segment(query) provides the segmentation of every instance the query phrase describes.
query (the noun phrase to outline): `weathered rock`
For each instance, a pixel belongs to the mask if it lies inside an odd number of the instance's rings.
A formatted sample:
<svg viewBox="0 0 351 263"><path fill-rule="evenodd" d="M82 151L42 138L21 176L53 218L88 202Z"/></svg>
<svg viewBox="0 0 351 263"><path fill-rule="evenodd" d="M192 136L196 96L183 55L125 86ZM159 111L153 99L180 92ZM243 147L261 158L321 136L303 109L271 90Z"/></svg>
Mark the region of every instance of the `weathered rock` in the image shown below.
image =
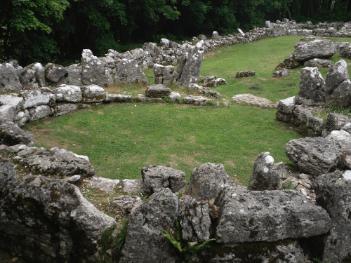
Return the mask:
<svg viewBox="0 0 351 263"><path fill-rule="evenodd" d="M180 100L181 98L181 94L177 92L173 92L173 90L169 96L170 100L171 98L171 101L175 102Z"/></svg>
<svg viewBox="0 0 351 263"><path fill-rule="evenodd" d="M351 81L348 79L344 81L333 90L331 94L327 96L327 102L330 104L342 107L346 107L351 106Z"/></svg>
<svg viewBox="0 0 351 263"><path fill-rule="evenodd" d="M307 67L311 67L324 68L328 68L333 65L332 61L327 59L323 59L316 58L309 60L304 63L304 66Z"/></svg>
<svg viewBox="0 0 351 263"><path fill-rule="evenodd" d="M139 65L138 60L136 59L122 59L116 61L115 68L112 74L113 82L117 84L124 83L137 83L146 84L148 83L147 78L143 71L143 67Z"/></svg>
<svg viewBox="0 0 351 263"><path fill-rule="evenodd" d="M57 148L53 148L49 150L43 149L45 148L30 147L23 145L18 145L7 148L8 150L16 161L18 163L26 169L35 174L50 176L67 177L75 175L80 175L84 178L93 176L95 174L94 170L89 161L88 157L78 155L66 150Z"/></svg>
<svg viewBox="0 0 351 263"><path fill-rule="evenodd" d="M190 46L186 53L180 60L178 63L177 74L178 72L177 82L181 85L187 87L192 83L196 83L198 80L200 73L200 68L202 63L204 52L204 41L200 40L195 46Z"/></svg>
<svg viewBox="0 0 351 263"><path fill-rule="evenodd" d="M23 100L24 98L23 108L26 109L42 105L46 105L50 104L50 101L54 99L54 98L53 94L44 91L38 90L35 90L31 91L26 91L22 92Z"/></svg>
<svg viewBox="0 0 351 263"><path fill-rule="evenodd" d="M314 68L306 67L301 70L301 74L300 87L299 96L306 100L311 101L307 104L312 104L316 103L316 104L325 102L325 81L318 69L319 68Z"/></svg>
<svg viewBox="0 0 351 263"><path fill-rule="evenodd" d="M216 199L219 194L224 188L224 187L228 185L230 181L229 176L226 172L223 165L221 164L206 163L194 169L190 180L189 189L189 194L193 197L199 200L205 200Z"/></svg>
<svg viewBox="0 0 351 263"><path fill-rule="evenodd" d="M298 67L302 64L298 61L296 60L295 59L292 55L282 61L276 68L276 70L289 69L293 69Z"/></svg>
<svg viewBox="0 0 351 263"><path fill-rule="evenodd" d="M111 208L119 214L120 214L124 216L128 216L132 211L134 209L138 206L142 204L142 201L140 197L136 196L133 196L123 195L113 199L111 203Z"/></svg>
<svg viewBox="0 0 351 263"><path fill-rule="evenodd" d="M339 130L349 123L351 123L351 117L344 115L336 113L329 113L326 122L326 127L327 131Z"/></svg>
<svg viewBox="0 0 351 263"><path fill-rule="evenodd" d="M190 196L186 195L180 200L180 223L182 230L182 238L188 242L200 242L205 241L210 239L211 222L209 206L208 202L198 201Z"/></svg>
<svg viewBox="0 0 351 263"><path fill-rule="evenodd" d="M28 110L22 110L24 111L19 111L14 118L14 122L18 124L20 126L24 126L26 122L28 122L30 119L30 115Z"/></svg>
<svg viewBox="0 0 351 263"><path fill-rule="evenodd" d="M277 70L274 72L273 73L273 77L276 78L281 78L286 77L290 74L289 73L288 69L284 68L283 69Z"/></svg>
<svg viewBox="0 0 351 263"><path fill-rule="evenodd" d="M68 75L65 81L67 85L75 85L79 86L82 85L82 78L81 73L82 75L82 66L79 64L73 64L66 67L66 71L68 72Z"/></svg>
<svg viewBox="0 0 351 263"><path fill-rule="evenodd" d="M224 251L210 260L210 263L240 263L261 262L298 263L302 262L307 263L311 261L308 258L304 253L304 251L301 246L297 241L283 241L285 242L267 243L260 243L259 245L256 243L251 243L239 244L230 246L225 250L233 252L226 252Z"/></svg>
<svg viewBox="0 0 351 263"><path fill-rule="evenodd" d="M80 87L72 85L61 85L54 90L54 92L56 96L56 101L59 102L77 103L82 101L82 92Z"/></svg>
<svg viewBox="0 0 351 263"><path fill-rule="evenodd" d="M208 76L200 80L200 85L201 84L205 87L216 87L221 85L225 85L226 84L226 80L222 78L218 78L215 76Z"/></svg>
<svg viewBox="0 0 351 263"><path fill-rule="evenodd" d="M335 141L331 140L321 137L317 137L313 138L307 137L308 138L297 139L289 141L286 146L286 153L290 160L294 162L301 171L311 175L318 176L327 173L336 169L341 155L341 150L339 145Z"/></svg>
<svg viewBox="0 0 351 263"><path fill-rule="evenodd" d="M55 110L54 112L55 116L60 116L68 114L77 110L78 110L78 106L77 104L67 103L62 103L64 104L60 104L56 105Z"/></svg>
<svg viewBox="0 0 351 263"><path fill-rule="evenodd" d="M17 110L19 109L23 102L23 98L12 95L0 95L0 122L5 121L13 121L16 115Z"/></svg>
<svg viewBox="0 0 351 263"><path fill-rule="evenodd" d="M307 42L300 42L295 48L294 53L293 51L293 56L295 60L303 62L314 58L322 58L320 59L328 58L332 57L336 52L336 47L334 43L332 41L324 39L317 39Z"/></svg>
<svg viewBox="0 0 351 263"><path fill-rule="evenodd" d="M292 114L293 110L294 110L295 102L295 97L290 97L279 101L278 106L278 111L287 114Z"/></svg>
<svg viewBox="0 0 351 263"><path fill-rule="evenodd" d="M68 71L63 66L51 63L50 63L45 66L45 76L47 81L51 84L59 84L65 82L65 80L68 76Z"/></svg>
<svg viewBox="0 0 351 263"><path fill-rule="evenodd" d="M51 116L53 113L50 107L46 105L40 105L29 109L30 120L33 121L45 118Z"/></svg>
<svg viewBox="0 0 351 263"><path fill-rule="evenodd" d="M90 103L95 103L102 102L104 101L106 97L106 93L104 89L104 88L101 87L96 85L88 85L90 86L86 86L82 87L83 102Z"/></svg>
<svg viewBox="0 0 351 263"><path fill-rule="evenodd" d="M52 179L45 176L37 176L17 174L12 164L1 160L0 165L0 208L1 212L0 219L0 239L1 247L10 251L19 253L27 262L71 262L76 261L99 262L98 252L99 250L98 243L103 232L115 224L113 219L99 211L83 197L78 188L62 180Z"/></svg>
<svg viewBox="0 0 351 263"><path fill-rule="evenodd" d="M338 45L338 49L339 53L342 58L349 58L350 60L351 56L351 44L348 42L344 42L346 43L341 43Z"/></svg>
<svg viewBox="0 0 351 263"><path fill-rule="evenodd" d="M349 132L342 130L337 130L333 131L326 137L327 139L335 141L339 146L341 150L343 153L351 151L351 135Z"/></svg>
<svg viewBox="0 0 351 263"><path fill-rule="evenodd" d="M329 235L327 236L324 249L323 262L348 262L351 258L351 220L350 216L351 206L351 171L341 172L337 171L337 172L320 176L315 183L315 188L317 196L317 203L327 210L332 220L332 228Z"/></svg>
<svg viewBox="0 0 351 263"><path fill-rule="evenodd" d="M81 78L82 84L87 85L96 84L94 85L105 86L108 84L108 79L106 75L105 65L101 59L93 55L92 51L88 49L84 49L82 53L81 64L82 69L81 74Z"/></svg>
<svg viewBox="0 0 351 263"><path fill-rule="evenodd" d="M154 85L148 86L145 92L145 94L147 97L154 98L160 98L167 97L170 95L171 91L171 89L167 88L165 85L161 84L158 84Z"/></svg>
<svg viewBox="0 0 351 263"><path fill-rule="evenodd" d="M176 75L175 67L171 65L165 66L159 64L155 64L154 63L153 68L155 79L155 84L160 84L169 85L173 83L175 79Z"/></svg>
<svg viewBox="0 0 351 263"><path fill-rule="evenodd" d="M27 66L21 70L19 75L20 81L24 89L37 89L45 86L45 69L41 63L34 63Z"/></svg>
<svg viewBox="0 0 351 263"><path fill-rule="evenodd" d="M320 207L313 204L302 195L294 191L240 191L236 188L226 188L219 199L218 204L221 208L221 216L216 231L217 241L221 243L266 242L271 242L288 239L303 238L322 235L328 232L330 228L330 219L326 211Z"/></svg>
<svg viewBox="0 0 351 263"><path fill-rule="evenodd" d="M22 89L22 85L19 79L19 77L15 68L11 63L2 63L4 64L0 64L0 93L6 92L19 91Z"/></svg>
<svg viewBox="0 0 351 263"><path fill-rule="evenodd" d="M138 263L171 262L176 262L176 257L172 248L168 242L163 236L163 232L171 230L173 227L178 214L178 198L170 189L165 188L153 194L148 201L134 209L129 217L128 228L124 246L122 252L121 263L133 262Z"/></svg>
<svg viewBox="0 0 351 263"><path fill-rule="evenodd" d="M326 78L326 93L328 94L332 94L334 90L335 89L343 82L349 78L348 69L346 61L342 60L339 60L334 66L329 68L329 71Z"/></svg>
<svg viewBox="0 0 351 263"><path fill-rule="evenodd" d="M236 73L236 78L243 78L252 77L256 75L256 72L254 71L240 71Z"/></svg>
<svg viewBox="0 0 351 263"><path fill-rule="evenodd" d="M28 132L25 131L18 127L15 123L7 121L8 122L4 122L0 123L0 144L4 144L10 146L18 144L30 144L32 141L32 135Z"/></svg>
<svg viewBox="0 0 351 263"><path fill-rule="evenodd" d="M258 191L267 190L275 190L281 188L281 175L284 171L281 165L274 164L274 159L269 152L265 152L260 154L256 160L254 164L253 174L251 178L249 188L252 190L260 190Z"/></svg>
<svg viewBox="0 0 351 263"><path fill-rule="evenodd" d="M185 173L182 171L174 169L169 167L161 166L149 166L143 168L141 172L142 178L142 184L144 192L150 195L155 192L159 191L163 188L168 188L172 190L172 192L177 192L182 189L185 185Z"/></svg>
<svg viewBox="0 0 351 263"><path fill-rule="evenodd" d="M240 94L233 96L232 99L235 103L242 104L264 108L276 108L277 106L277 105L268 99L260 97L250 94Z"/></svg>

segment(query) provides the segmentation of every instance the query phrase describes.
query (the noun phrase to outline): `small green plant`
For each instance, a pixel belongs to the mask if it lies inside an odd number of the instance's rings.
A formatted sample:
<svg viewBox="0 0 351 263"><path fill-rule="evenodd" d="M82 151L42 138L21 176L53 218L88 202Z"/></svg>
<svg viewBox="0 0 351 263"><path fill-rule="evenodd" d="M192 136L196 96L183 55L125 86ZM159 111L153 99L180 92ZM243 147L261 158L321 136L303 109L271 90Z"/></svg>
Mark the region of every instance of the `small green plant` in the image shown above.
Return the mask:
<svg viewBox="0 0 351 263"><path fill-rule="evenodd" d="M164 230L163 235L168 242L172 245L180 256L181 262L189 262L192 257L198 254L204 250L210 248L216 241L215 239L211 239L201 242L189 242L185 241L182 237L180 222L178 220L173 231L165 231Z"/></svg>

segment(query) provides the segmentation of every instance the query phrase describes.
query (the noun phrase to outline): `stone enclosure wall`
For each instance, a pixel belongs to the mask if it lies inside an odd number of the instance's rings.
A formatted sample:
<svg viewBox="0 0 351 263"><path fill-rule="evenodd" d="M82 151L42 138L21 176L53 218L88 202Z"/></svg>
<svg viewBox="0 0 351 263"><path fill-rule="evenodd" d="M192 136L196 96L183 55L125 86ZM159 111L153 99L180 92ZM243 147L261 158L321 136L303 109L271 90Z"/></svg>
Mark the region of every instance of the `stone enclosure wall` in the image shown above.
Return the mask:
<svg viewBox="0 0 351 263"><path fill-rule="evenodd" d="M190 88L198 84L199 71L204 54L220 46L249 42L268 37L288 35L351 36L351 23L323 23L316 25L285 20L274 23L266 21L266 28L256 28L246 33L240 31L236 35L220 36L216 31L209 40L204 35L180 44L162 38L160 45L147 42L143 48L121 53L112 50L104 57L98 58L88 50L83 51L80 63L66 67L53 64L42 65L37 63L22 68L14 62L4 63L0 65L0 110L0 248L17 253L28 262L312 262L317 259L327 262L347 262L351 260L351 201L351 119L341 114L330 114L326 122L313 114L330 103L340 103L350 108L350 88L345 62L341 61L330 67L325 81L316 67L307 67L302 70L299 96L281 101L278 106L277 119L310 129L315 136L290 141L286 146L287 155L294 165L293 169L281 163L276 163L270 153L261 153L255 162L249 187L239 186L226 172L223 165L208 163L195 168L187 185L184 172L162 166L151 166L142 168L140 180L111 180L97 177L88 157L57 148L47 149L34 147L31 135L20 127L28 122L51 116L59 116L94 104L118 102L164 102L173 101L207 106L212 99L201 96L181 97L166 86L174 83ZM346 58L350 47L345 43L339 46L309 38L297 46L294 54L279 66L279 70L332 56L337 50ZM103 88L107 85L126 83L147 83L143 70L147 67L153 67L157 85L148 87L145 94L135 97L109 93ZM88 201L93 193L99 196L99 202L93 204ZM218 78L213 83L224 81Z"/></svg>

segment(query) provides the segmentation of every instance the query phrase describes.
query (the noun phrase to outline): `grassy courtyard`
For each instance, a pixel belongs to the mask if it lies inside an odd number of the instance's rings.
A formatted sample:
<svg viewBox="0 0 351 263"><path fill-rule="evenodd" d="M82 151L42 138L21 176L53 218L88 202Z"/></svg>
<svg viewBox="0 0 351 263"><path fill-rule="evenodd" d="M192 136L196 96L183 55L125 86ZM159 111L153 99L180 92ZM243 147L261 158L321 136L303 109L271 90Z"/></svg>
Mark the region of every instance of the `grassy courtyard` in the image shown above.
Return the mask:
<svg viewBox="0 0 351 263"><path fill-rule="evenodd" d="M140 167L149 164L158 164L167 165L184 170L189 176L192 169L203 162L215 162L224 163L228 172L246 185L252 172L252 165L257 155L263 151L270 151L278 161L287 161L284 151L284 145L291 139L300 137L294 130L275 120L275 110L268 110L232 104L228 107L196 107L168 104L125 104L99 106L79 111L66 116L32 123L28 127L34 134L37 144L48 147L59 146L90 157L98 175L113 178L140 178ZM268 98L274 101L298 94L299 69L292 70L287 78L279 79L271 78L275 66L291 53L299 37L290 36L258 41L253 43L222 48L213 53L207 55L202 68L202 75L214 75L225 78L228 84L217 88L227 99L238 93L250 93ZM257 77L239 80L235 79L235 73L242 70L256 70Z"/></svg>

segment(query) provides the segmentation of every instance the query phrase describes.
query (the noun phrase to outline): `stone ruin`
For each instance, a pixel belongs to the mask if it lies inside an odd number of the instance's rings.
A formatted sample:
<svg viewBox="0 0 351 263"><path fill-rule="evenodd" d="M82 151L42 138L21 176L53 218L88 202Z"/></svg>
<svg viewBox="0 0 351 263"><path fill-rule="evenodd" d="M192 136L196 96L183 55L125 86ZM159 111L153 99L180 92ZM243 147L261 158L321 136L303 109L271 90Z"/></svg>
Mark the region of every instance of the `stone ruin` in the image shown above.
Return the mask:
<svg viewBox="0 0 351 263"><path fill-rule="evenodd" d="M288 20L275 23L267 22L266 27L235 35L221 36L216 32L211 39L194 38L195 45L188 43L178 44L163 38L160 46L148 42L143 48L123 53L111 51L103 58L95 57L90 50L84 50L80 64L65 67L53 64L43 66L38 63L22 68L13 62L0 65L1 91L8 93L0 96L0 248L14 253L29 262L311 262L318 259L324 262L349 262L351 258L351 134L351 117L331 112L326 121L315 115L316 110L332 103L350 107L350 82L345 61L341 60L331 67L325 81L317 68L307 67L302 70L299 96L279 101L277 119L308 130L312 136L291 141L286 144L286 153L294 167L276 162L270 152L261 153L255 162L249 187L241 186L227 174L222 164L207 163L195 168L188 183L185 183L185 172L162 166L143 167L140 180L112 180L97 176L88 158L63 149L34 147L32 135L21 128L25 123L51 116L59 116L81 108L103 103L140 102L166 102L170 100L207 106L211 99L199 96L181 97L167 87L174 82L191 87L198 84L198 74L203 54L220 46L253 41L264 37L293 34L331 36L351 36L350 23L313 24L309 23L300 24ZM108 93L103 87L112 83L125 83L142 82L146 80L142 70L146 66L154 68L157 86L149 86L144 97ZM214 77L200 80L204 87L224 81ZM304 58L309 57L305 47L299 46ZM181 61L180 68L175 67L176 61ZM348 50L344 46L338 50Z"/></svg>

